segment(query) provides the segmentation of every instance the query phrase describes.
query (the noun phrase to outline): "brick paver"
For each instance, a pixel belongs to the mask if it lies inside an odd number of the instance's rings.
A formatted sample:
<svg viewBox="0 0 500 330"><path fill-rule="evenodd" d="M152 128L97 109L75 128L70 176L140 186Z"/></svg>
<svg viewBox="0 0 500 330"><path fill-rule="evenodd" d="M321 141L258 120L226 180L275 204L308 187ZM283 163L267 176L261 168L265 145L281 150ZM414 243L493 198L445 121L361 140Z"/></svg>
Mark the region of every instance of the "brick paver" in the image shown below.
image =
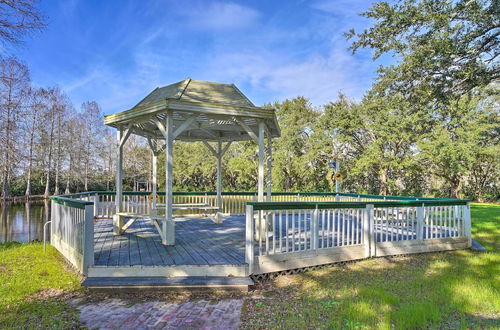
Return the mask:
<svg viewBox="0 0 500 330"><path fill-rule="evenodd" d="M170 303L157 301L131 304L121 299L110 299L97 303L85 303L74 306L80 310L80 317L87 327L94 329L188 329L237 329L240 322L241 308L244 301L238 299L215 301L198 300L181 303Z"/></svg>

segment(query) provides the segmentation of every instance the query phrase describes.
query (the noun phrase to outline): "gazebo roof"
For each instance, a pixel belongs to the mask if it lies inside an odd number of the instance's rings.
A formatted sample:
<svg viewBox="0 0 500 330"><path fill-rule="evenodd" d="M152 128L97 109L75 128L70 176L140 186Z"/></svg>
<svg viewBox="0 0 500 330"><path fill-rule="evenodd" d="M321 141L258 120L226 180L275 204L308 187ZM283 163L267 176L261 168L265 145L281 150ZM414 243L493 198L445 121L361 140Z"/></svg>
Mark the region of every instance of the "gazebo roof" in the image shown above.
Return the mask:
<svg viewBox="0 0 500 330"><path fill-rule="evenodd" d="M129 110L105 116L105 124L117 128L130 128L132 133L149 138L163 138L162 132L158 129L157 121L165 122L165 111L172 110L174 123L173 131L179 131L175 138L179 140L204 141L235 141L256 139L251 136L253 131L257 135L259 121L264 121L269 134L274 137L281 136L274 109L257 107L233 84L226 84L188 79L162 87L156 88L135 106Z"/></svg>

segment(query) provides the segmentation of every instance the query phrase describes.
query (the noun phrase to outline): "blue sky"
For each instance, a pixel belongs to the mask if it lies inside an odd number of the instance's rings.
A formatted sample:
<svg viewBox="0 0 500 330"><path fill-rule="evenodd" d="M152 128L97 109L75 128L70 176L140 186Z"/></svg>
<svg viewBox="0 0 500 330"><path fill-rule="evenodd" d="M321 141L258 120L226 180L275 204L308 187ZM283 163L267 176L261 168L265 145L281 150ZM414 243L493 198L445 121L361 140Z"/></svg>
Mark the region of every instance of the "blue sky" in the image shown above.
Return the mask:
<svg viewBox="0 0 500 330"><path fill-rule="evenodd" d="M340 91L358 100L372 84L376 69L382 62L373 62L369 50L352 55L343 34L351 28L361 29L371 23L357 14L369 8L371 1L355 0L268 1L169 1L163 0L117 1L63 0L59 1L43 1L41 7L50 22L47 30L28 39L23 46L14 51L30 67L33 84L37 86L58 86L66 92L77 106L85 100L95 100L101 105L105 114L129 109L155 87L169 84L190 77L194 79L234 83L257 105L302 95L310 99L314 105L319 106L335 99Z"/></svg>

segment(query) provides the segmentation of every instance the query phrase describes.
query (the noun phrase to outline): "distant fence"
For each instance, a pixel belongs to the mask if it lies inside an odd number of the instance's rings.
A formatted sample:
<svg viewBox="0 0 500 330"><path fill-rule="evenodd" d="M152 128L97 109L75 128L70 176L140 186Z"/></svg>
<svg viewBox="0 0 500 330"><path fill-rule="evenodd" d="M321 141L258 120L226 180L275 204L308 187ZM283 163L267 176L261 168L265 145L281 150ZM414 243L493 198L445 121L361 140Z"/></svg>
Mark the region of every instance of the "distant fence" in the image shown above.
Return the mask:
<svg viewBox="0 0 500 330"><path fill-rule="evenodd" d="M256 193L244 192L228 192L222 194L223 200L222 214L246 215L246 258L251 275L371 257L447 250L471 247L471 221L468 201L456 199L439 199L416 197L382 196L361 194L300 192L296 193L273 193L270 202L256 202ZM97 192L93 191L52 197L51 243L78 269L84 274L94 263L94 218L111 218L115 212L115 192ZM151 209L151 192L123 192L123 211L138 213L148 213ZM178 192L173 194L173 203L205 203L214 206L216 202L216 192ZM160 192L158 196L158 203L165 203L165 194Z"/></svg>

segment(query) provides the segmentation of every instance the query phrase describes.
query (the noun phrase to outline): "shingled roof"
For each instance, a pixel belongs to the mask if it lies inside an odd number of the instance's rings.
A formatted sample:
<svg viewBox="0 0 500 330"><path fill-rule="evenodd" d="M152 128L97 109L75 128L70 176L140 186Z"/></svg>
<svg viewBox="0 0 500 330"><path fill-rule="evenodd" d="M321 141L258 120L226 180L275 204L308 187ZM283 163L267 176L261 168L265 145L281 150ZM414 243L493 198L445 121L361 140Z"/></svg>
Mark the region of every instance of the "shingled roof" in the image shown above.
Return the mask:
<svg viewBox="0 0 500 330"><path fill-rule="evenodd" d="M234 84L227 84L195 80L188 78L186 79L163 87L159 87L154 90L134 107L138 107L158 102L158 101L171 99L176 100L180 100L192 102L201 102L217 104L247 107L256 107Z"/></svg>
<svg viewBox="0 0 500 330"><path fill-rule="evenodd" d="M277 137L280 133L274 109L257 107L233 84L228 84L188 79L162 87L157 87L136 105L129 110L105 116L105 124L117 128L126 126L131 123L137 127L133 133L147 137L161 137L161 133L156 128L155 120L163 120L165 111L170 110L174 111L174 122L179 124L190 116L197 115L197 120L182 134L176 139L185 140L246 140L251 138L245 131L237 121L242 121L249 127L256 130L259 120L264 120L271 135Z"/></svg>

